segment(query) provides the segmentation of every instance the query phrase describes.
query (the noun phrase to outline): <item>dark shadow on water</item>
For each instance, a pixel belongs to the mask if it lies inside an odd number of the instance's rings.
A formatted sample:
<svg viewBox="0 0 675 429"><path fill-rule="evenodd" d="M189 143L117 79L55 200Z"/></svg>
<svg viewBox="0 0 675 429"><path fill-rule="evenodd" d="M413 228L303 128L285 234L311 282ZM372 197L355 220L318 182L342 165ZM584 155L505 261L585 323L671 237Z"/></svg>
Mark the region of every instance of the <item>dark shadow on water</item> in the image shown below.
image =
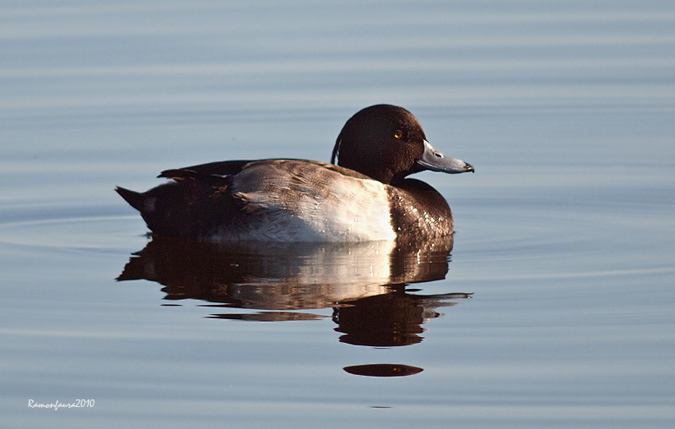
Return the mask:
<svg viewBox="0 0 675 429"><path fill-rule="evenodd" d="M437 308L456 305L459 299L469 298L472 294L463 292L426 295L406 285L444 279L448 272L452 239L441 243L407 243L402 245L390 242L348 243L296 243L288 244L262 243L214 244L154 236L144 249L133 254L117 281L146 279L161 284L166 300L196 299L208 302L203 306L220 310L206 317L219 319L265 321L312 320L330 317L310 310L333 308L332 320L336 323L341 342L359 346L388 347L413 345L422 342L423 324L442 315ZM401 376L419 373L422 369L400 364L372 364L344 368L347 372L360 375L385 376Z"/></svg>
<svg viewBox="0 0 675 429"><path fill-rule="evenodd" d="M370 364L366 365L360 365L345 367L344 370L350 374L375 377L396 377L413 375L423 371L422 368L407 365L397 364Z"/></svg>

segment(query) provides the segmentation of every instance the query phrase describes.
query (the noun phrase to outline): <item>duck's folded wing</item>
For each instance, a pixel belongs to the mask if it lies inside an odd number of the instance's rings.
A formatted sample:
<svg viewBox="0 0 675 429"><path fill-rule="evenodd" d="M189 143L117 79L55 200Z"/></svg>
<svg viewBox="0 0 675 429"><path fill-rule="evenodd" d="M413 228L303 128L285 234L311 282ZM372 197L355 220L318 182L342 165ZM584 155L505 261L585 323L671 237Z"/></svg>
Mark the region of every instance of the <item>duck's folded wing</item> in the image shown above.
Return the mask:
<svg viewBox="0 0 675 429"><path fill-rule="evenodd" d="M335 166L315 161L278 160L252 163L233 178L229 190L247 214L260 216L265 219L265 230L261 234L282 241L317 241L332 240L343 241L388 240L396 238L391 225L385 185L375 180L356 177Z"/></svg>
<svg viewBox="0 0 675 429"><path fill-rule="evenodd" d="M224 178L241 172L244 167L252 161L248 160L235 160L233 161L225 161L203 164L187 167L162 171L158 177L161 178L169 178L177 180L188 178L211 181L217 181Z"/></svg>

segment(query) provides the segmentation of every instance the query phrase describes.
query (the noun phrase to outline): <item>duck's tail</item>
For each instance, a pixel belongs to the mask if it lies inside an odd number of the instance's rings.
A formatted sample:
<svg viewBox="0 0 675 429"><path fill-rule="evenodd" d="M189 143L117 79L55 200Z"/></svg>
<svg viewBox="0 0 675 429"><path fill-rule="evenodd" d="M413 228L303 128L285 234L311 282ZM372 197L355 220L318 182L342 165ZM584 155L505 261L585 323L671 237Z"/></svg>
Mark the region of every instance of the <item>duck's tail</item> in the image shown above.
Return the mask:
<svg viewBox="0 0 675 429"><path fill-rule="evenodd" d="M118 186L114 189L119 195L133 207L138 211L142 211L145 202L145 198L143 194L123 188Z"/></svg>

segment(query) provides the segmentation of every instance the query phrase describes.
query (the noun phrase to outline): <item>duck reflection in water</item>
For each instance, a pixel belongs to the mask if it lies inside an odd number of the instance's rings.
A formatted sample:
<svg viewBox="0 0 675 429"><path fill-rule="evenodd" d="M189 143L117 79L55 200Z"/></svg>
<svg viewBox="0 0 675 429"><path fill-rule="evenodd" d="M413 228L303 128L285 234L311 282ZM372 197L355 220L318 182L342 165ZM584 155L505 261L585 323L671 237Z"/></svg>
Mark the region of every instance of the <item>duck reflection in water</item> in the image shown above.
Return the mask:
<svg viewBox="0 0 675 429"><path fill-rule="evenodd" d="M410 345L421 341L422 324L440 315L436 308L457 304L453 300L471 297L468 293L422 295L406 292L406 284L444 279L448 271L449 254L453 244L452 239L423 245L401 244L386 241L359 243L261 243L215 244L183 239L154 236L143 250L133 254L117 281L144 279L162 284L167 300L197 299L209 302L212 307L262 310L254 313L237 311L212 314L213 318L273 321L319 319L328 316L305 311L333 307L332 319L338 324L336 331L343 333L339 341L352 344L384 347Z"/></svg>

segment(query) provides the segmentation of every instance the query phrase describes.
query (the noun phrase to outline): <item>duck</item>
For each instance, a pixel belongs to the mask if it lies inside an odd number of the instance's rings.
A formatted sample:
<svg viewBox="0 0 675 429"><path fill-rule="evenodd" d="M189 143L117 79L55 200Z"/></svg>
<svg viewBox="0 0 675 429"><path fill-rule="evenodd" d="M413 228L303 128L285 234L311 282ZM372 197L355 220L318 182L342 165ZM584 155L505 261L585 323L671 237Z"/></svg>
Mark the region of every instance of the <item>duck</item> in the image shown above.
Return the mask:
<svg viewBox="0 0 675 429"><path fill-rule="evenodd" d="M136 192L119 186L114 189L128 203L139 212L153 234L212 242L355 242L393 240L434 240L452 236L454 227L451 209L444 197L428 183L407 176L424 170L453 174L476 171L473 166L461 160L444 155L429 143L417 118L405 108L387 104L378 104L364 108L348 119L337 137L329 163L303 159L271 159L222 161L162 171L158 177L169 181L145 192Z"/></svg>

